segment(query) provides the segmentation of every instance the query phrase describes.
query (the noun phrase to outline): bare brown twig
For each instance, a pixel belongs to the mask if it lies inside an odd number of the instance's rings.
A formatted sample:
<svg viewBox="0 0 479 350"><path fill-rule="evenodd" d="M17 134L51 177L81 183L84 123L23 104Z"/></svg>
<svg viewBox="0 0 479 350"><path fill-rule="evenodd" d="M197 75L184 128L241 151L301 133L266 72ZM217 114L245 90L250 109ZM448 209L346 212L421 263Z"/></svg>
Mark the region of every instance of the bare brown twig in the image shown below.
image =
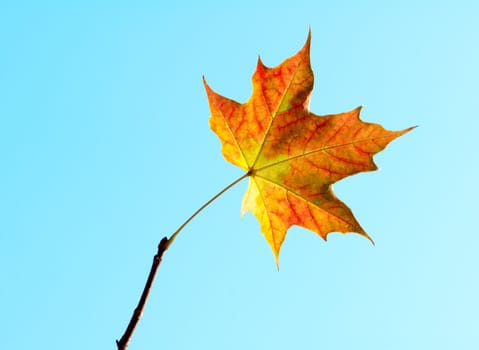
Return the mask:
<svg viewBox="0 0 479 350"><path fill-rule="evenodd" d="M156 272L161 262L163 254L167 249L168 238L164 237L158 245L158 250L156 254L153 259L152 265L143 291L138 304L134 311L129 323L121 339L116 341L117 346L118 350L126 350L129 342L136 327L138 322L143 314L143 310L156 274Z"/></svg>

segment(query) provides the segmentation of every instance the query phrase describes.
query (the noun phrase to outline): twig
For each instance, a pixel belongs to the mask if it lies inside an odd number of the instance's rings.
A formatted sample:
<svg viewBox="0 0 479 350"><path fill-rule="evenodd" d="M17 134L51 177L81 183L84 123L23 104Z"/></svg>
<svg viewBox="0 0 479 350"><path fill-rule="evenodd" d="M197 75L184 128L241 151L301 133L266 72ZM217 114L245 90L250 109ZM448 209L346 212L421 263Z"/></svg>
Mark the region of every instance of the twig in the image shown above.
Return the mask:
<svg viewBox="0 0 479 350"><path fill-rule="evenodd" d="M129 342L136 327L138 322L143 314L143 310L156 274L158 268L161 262L163 254L167 249L168 238L164 237L158 245L158 250L156 254L153 259L152 265L143 291L138 304L134 311L129 323L121 339L116 341L117 346L118 350L126 350Z"/></svg>

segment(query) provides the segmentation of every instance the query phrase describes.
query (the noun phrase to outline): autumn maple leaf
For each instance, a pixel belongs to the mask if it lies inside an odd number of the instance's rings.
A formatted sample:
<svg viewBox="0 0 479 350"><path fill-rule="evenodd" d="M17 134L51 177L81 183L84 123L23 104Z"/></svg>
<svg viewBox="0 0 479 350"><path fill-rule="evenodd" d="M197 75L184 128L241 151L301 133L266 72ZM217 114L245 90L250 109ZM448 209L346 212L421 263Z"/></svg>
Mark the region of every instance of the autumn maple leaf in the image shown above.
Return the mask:
<svg viewBox="0 0 479 350"><path fill-rule="evenodd" d="M353 174L377 169L372 156L384 149L389 142L411 130L389 131L377 124L367 123L360 120L360 107L348 112L323 116L315 115L309 111L309 101L313 86L314 77L310 64L310 47L311 35L309 34L304 47L296 54L274 68L267 68L259 58L256 70L252 78L253 92L248 102L242 104L215 93L204 80L211 112L210 125L222 143L222 153L227 160L245 170L249 176L249 183L242 205L242 213L251 211L260 222L261 231L272 249L277 261L281 247L289 227L296 225L312 230L325 239L330 232L354 232L371 239L354 217L348 206L338 199L333 192L332 186L336 181Z"/></svg>

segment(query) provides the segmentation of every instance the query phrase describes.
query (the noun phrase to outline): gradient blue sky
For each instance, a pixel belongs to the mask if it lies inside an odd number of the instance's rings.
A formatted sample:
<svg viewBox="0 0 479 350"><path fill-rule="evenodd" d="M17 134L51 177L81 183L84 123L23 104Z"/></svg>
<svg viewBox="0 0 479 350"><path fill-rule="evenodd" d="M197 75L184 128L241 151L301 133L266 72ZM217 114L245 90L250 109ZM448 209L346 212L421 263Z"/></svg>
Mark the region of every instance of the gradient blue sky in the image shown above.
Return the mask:
<svg viewBox="0 0 479 350"><path fill-rule="evenodd" d="M250 79L260 53L264 63L272 67L299 50L312 26L311 60L316 79L310 109L317 114L337 113L363 104L362 118L395 130L418 124L418 128L394 142L375 159L382 170L349 178L334 186L336 194L349 205L376 245L357 235L331 234L327 243L305 229L291 228L283 247L279 274L272 254L253 216L238 217L245 182L230 190L189 225L166 254L143 317L129 349L359 349L378 350L479 348L478 155L479 8L475 1L243 1L230 4L226 2L104 1L4 1L0 2L0 302L0 342L3 349L114 349L141 292L158 240L172 233L193 211L242 172L222 159L219 142L208 126L209 110L201 79L204 74L215 91L244 102L251 93Z"/></svg>

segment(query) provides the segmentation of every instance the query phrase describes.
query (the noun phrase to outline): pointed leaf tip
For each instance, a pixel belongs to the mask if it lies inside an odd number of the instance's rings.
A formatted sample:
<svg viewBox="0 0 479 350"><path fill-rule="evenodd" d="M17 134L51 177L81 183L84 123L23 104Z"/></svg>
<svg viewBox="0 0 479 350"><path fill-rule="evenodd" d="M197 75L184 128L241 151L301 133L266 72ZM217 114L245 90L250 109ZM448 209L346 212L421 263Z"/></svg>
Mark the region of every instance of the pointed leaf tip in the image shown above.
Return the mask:
<svg viewBox="0 0 479 350"><path fill-rule="evenodd" d="M203 83L206 88L209 88L209 86L206 80L206 78L203 74L202 79Z"/></svg>
<svg viewBox="0 0 479 350"><path fill-rule="evenodd" d="M311 43L311 39L312 35L311 28L309 28L308 35L305 43L302 50L304 50L308 53L308 57L309 55Z"/></svg>
<svg viewBox="0 0 479 350"><path fill-rule="evenodd" d="M259 54L258 57L256 71L261 70L267 69L266 68L266 67L262 61L261 57Z"/></svg>

